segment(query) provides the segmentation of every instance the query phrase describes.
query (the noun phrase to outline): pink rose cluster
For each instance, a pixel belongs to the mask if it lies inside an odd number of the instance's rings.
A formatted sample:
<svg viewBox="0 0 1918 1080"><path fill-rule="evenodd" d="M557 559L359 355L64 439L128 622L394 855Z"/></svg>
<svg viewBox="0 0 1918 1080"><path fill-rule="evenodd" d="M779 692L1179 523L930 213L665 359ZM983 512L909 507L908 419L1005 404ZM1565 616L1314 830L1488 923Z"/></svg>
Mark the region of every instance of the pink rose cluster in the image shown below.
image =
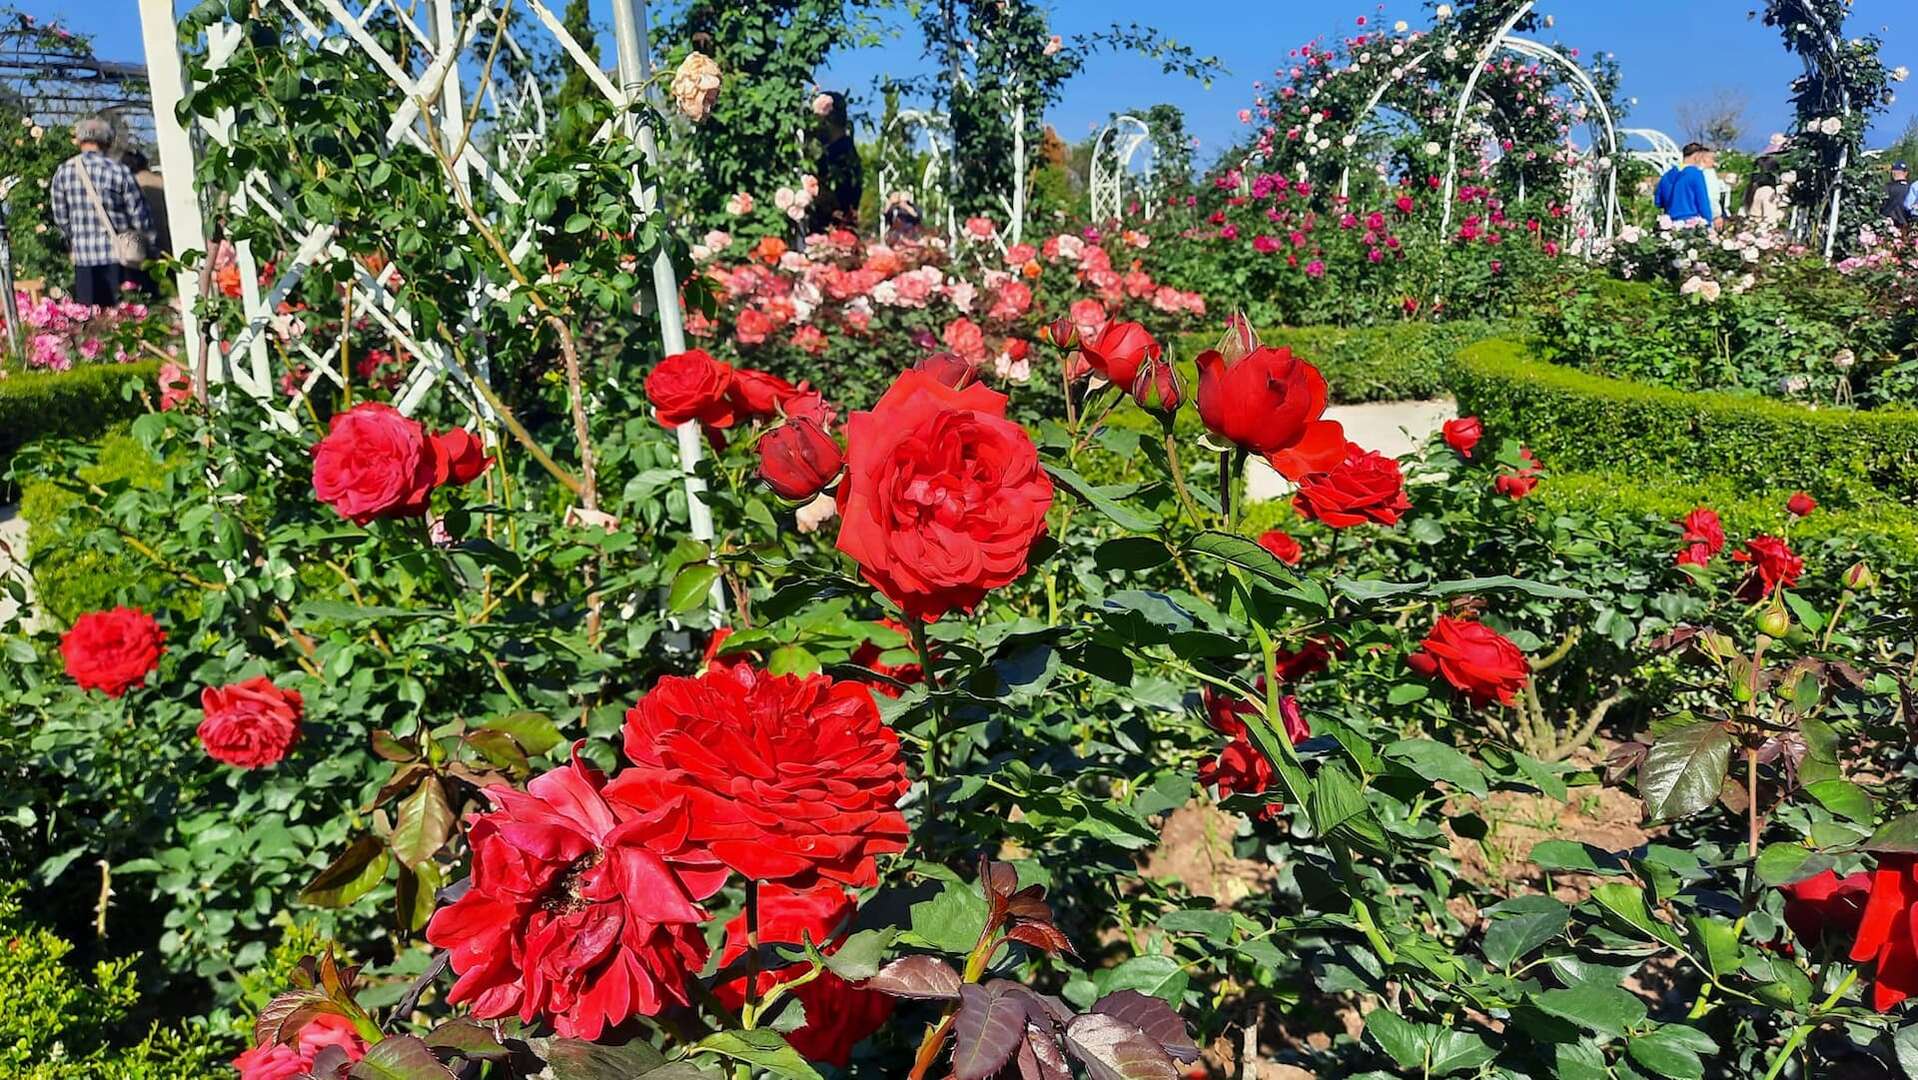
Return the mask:
<svg viewBox="0 0 1918 1080"><path fill-rule="evenodd" d="M134 359L116 341L123 340L134 326L145 321L152 314L147 305L129 300L113 306L97 307L52 297L33 298L24 293L16 293L25 350L21 359L30 370L68 371L77 363L113 362L124 363Z"/></svg>

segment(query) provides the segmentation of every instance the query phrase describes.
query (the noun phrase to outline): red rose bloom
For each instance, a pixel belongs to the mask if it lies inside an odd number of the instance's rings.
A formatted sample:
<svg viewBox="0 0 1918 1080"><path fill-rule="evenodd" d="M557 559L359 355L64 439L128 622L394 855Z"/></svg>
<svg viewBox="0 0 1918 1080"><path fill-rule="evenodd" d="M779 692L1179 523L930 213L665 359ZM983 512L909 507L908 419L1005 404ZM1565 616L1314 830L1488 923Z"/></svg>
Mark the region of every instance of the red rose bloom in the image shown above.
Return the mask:
<svg viewBox="0 0 1918 1080"><path fill-rule="evenodd" d="M954 608L972 611L988 592L1015 581L1026 572L1032 544L1044 531L1054 489L1025 430L1004 418L1007 397L978 383L956 391L920 370L904 372L870 412L854 412L847 422L848 470L836 493L842 522L836 545L859 563L863 576L910 616L930 623Z"/></svg>
<svg viewBox="0 0 1918 1080"><path fill-rule="evenodd" d="M1142 365L1160 360L1162 347L1141 324L1134 322L1113 322L1107 324L1098 334L1082 343L1081 348L1087 360L1107 381L1127 390L1133 387Z"/></svg>
<svg viewBox="0 0 1918 1080"><path fill-rule="evenodd" d="M923 667L915 658L899 663L888 664L883 659L889 653L902 649L911 656L910 648L902 645L888 648L869 638L854 651L849 659L850 663L886 677L892 681L874 680L866 684L875 692L893 698L898 698L902 692L893 682L910 685L922 682L924 677ZM896 620L884 619L879 624L902 637L910 635L910 628Z"/></svg>
<svg viewBox="0 0 1918 1080"><path fill-rule="evenodd" d="M1468 416L1446 421L1442 426L1442 435L1446 444L1463 458L1470 459L1474 448L1483 437L1483 424L1476 416Z"/></svg>
<svg viewBox="0 0 1918 1080"><path fill-rule="evenodd" d="M1817 946L1823 940L1844 941L1855 937L1863 916L1872 875L1865 871L1839 878L1833 871L1827 870L1804 880L1780 887L1785 896L1784 919L1798 938L1809 946Z"/></svg>
<svg viewBox="0 0 1918 1080"><path fill-rule="evenodd" d="M1287 565L1297 565L1302 557L1302 546L1298 540L1281 530L1269 530L1260 536L1258 540L1259 546Z"/></svg>
<svg viewBox="0 0 1918 1080"><path fill-rule="evenodd" d="M853 1047L884 1025L894 1009L894 999L883 993L853 985L830 971L791 992L805 1012L805 1024L786 1035L787 1041L802 1057L843 1068L849 1063ZM760 887L758 940L763 943L801 945L808 939L829 956L844 941L845 928L855 911L854 897L839 885L821 884L802 892L771 884ZM746 919L743 912L728 922L719 966L723 969L745 955L747 943ZM801 963L760 972L754 988L754 998L762 998L773 986L790 981L810 970L809 964ZM714 994L727 1008L738 1009L745 1001L746 981L744 975L715 984Z"/></svg>
<svg viewBox="0 0 1918 1080"><path fill-rule="evenodd" d="M312 447L314 496L356 524L363 525L377 519L416 517L425 515L433 488L448 481L451 469L438 441L428 438L421 425L385 403L366 402L331 417L328 435Z"/></svg>
<svg viewBox="0 0 1918 1080"><path fill-rule="evenodd" d="M777 416L783 403L800 391L797 387L776 375L752 369L739 368L734 370L727 392L737 415L749 419L762 419Z"/></svg>
<svg viewBox="0 0 1918 1080"><path fill-rule="evenodd" d="M1795 517L1806 517L1816 509L1818 504L1814 498L1805 492L1799 491L1790 496L1787 502L1787 511Z"/></svg>
<svg viewBox="0 0 1918 1080"><path fill-rule="evenodd" d="M447 996L448 1003L470 1002L474 1015L485 1019L517 1015L524 1022L546 1019L562 1037L592 1040L635 1015L655 1015L669 1006L688 1004L687 982L703 967L709 950L698 925L709 917L696 903L715 893L729 876L725 865L684 842L685 800L667 795L641 809L603 798L604 776L577 759L534 779L524 793L502 784L484 789L496 809L473 817L468 836L473 850L471 888L462 898L436 912L426 928L427 941L449 951L450 965L459 977Z"/></svg>
<svg viewBox="0 0 1918 1080"><path fill-rule="evenodd" d="M977 365L954 352L944 351L930 354L916 362L913 370L923 373L950 389L962 389L976 380Z"/></svg>
<svg viewBox="0 0 1918 1080"><path fill-rule="evenodd" d="M1716 511L1706 507L1698 507L1688 513L1681 523L1684 540L1689 543L1703 543L1708 549L1708 556L1717 554L1727 543L1721 520Z"/></svg>
<svg viewBox="0 0 1918 1080"><path fill-rule="evenodd" d="M1710 545L1703 542L1692 542L1683 547L1675 554L1674 561L1676 565L1704 567L1708 565L1714 553Z"/></svg>
<svg viewBox="0 0 1918 1080"><path fill-rule="evenodd" d="M1515 500L1521 500L1528 496L1537 486L1539 482L1538 477L1528 472L1507 472L1500 473L1495 479L1494 486L1496 491Z"/></svg>
<svg viewBox="0 0 1918 1080"><path fill-rule="evenodd" d="M1482 706L1495 701L1504 706L1515 705L1515 693L1526 685L1530 675L1530 665L1522 651L1506 637L1477 621L1441 616L1422 644L1422 650L1408 657L1408 665L1424 676L1439 675L1476 705Z"/></svg>
<svg viewBox="0 0 1918 1080"><path fill-rule="evenodd" d="M245 770L272 765L283 759L300 736L304 701L299 693L275 686L269 678L257 677L237 684L203 689L201 699L204 717L196 733L210 757Z"/></svg>
<svg viewBox="0 0 1918 1080"><path fill-rule="evenodd" d="M1918 991L1918 856L1907 854L1884 854L1871 874L1868 897L1849 956L1853 962L1876 961L1872 998L1875 1010L1885 1013Z"/></svg>
<svg viewBox="0 0 1918 1080"><path fill-rule="evenodd" d="M677 806L670 819L687 847L708 852L749 879L805 886L821 878L857 887L877 884L875 856L905 851L909 830L896 805L908 787L896 735L884 725L867 687L822 676L774 676L741 664L716 664L699 677L664 677L626 716L622 745L631 764L607 789L607 798L635 807Z"/></svg>
<svg viewBox="0 0 1918 1080"><path fill-rule="evenodd" d="M1786 541L1778 537L1762 535L1747 541L1745 549L1732 554L1732 560L1753 565L1754 578L1762 595L1769 596L1780 586L1790 588L1796 584L1804 568L1804 559L1791 551Z"/></svg>
<svg viewBox="0 0 1918 1080"><path fill-rule="evenodd" d="M435 452L445 464L446 482L456 485L465 485L478 478L495 460L486 454L481 440L463 428L453 428L431 437Z"/></svg>
<svg viewBox="0 0 1918 1080"><path fill-rule="evenodd" d="M261 1045L245 1051L229 1063L239 1074L238 1080L293 1080L309 1073L319 1053L328 1046L339 1046L348 1061L358 1061L366 1054L366 1044L350 1020L334 1013L322 1013L307 1022L289 1042Z"/></svg>
<svg viewBox="0 0 1918 1080"><path fill-rule="evenodd" d="M1326 638L1313 637L1306 640L1297 652L1281 648L1275 650L1276 673L1281 684L1294 683L1326 669L1332 654Z"/></svg>
<svg viewBox="0 0 1918 1080"><path fill-rule="evenodd" d="M1330 470L1308 475L1299 480L1294 506L1305 519L1321 521L1332 528L1344 528L1370 521L1385 525L1394 525L1411 506L1404 492L1403 476L1396 462L1375 451L1366 451L1354 443L1347 443L1345 460Z"/></svg>
<svg viewBox="0 0 1918 1080"><path fill-rule="evenodd" d="M1208 687L1202 694L1208 725L1230 739L1219 753L1202 759L1198 768L1198 780L1202 785L1215 786L1221 797L1232 794L1262 794L1270 787L1273 771L1271 763L1251 742L1248 729L1241 717L1258 711L1254 705L1239 698L1219 693ZM1294 745L1310 737L1310 729L1294 697L1287 695L1281 701L1280 709L1284 733ZM1275 819L1283 810L1283 805L1274 801L1260 811L1260 819Z"/></svg>
<svg viewBox="0 0 1918 1080"><path fill-rule="evenodd" d="M806 501L816 496L839 475L843 467L843 456L838 446L817 423L809 419L795 418L767 432L758 442L759 474L776 494L791 501Z"/></svg>
<svg viewBox="0 0 1918 1080"><path fill-rule="evenodd" d="M695 420L708 428L727 428L735 422L735 404L729 392L734 378L734 370L699 348L665 357L647 376L644 389L660 423L670 428Z"/></svg>
<svg viewBox="0 0 1918 1080"><path fill-rule="evenodd" d="M141 683L157 666L165 637L152 617L136 608L122 607L82 614L62 638L60 647L66 670L81 689L99 689L112 699L122 696L129 688Z"/></svg>
<svg viewBox="0 0 1918 1080"><path fill-rule="evenodd" d="M1293 356L1289 350L1252 347L1234 362L1217 349L1197 356L1198 383L1197 406L1208 430L1248 451L1265 456L1280 473L1292 479L1334 468L1346 451L1343 430L1337 422L1322 419L1327 403L1327 383L1315 367Z"/></svg>

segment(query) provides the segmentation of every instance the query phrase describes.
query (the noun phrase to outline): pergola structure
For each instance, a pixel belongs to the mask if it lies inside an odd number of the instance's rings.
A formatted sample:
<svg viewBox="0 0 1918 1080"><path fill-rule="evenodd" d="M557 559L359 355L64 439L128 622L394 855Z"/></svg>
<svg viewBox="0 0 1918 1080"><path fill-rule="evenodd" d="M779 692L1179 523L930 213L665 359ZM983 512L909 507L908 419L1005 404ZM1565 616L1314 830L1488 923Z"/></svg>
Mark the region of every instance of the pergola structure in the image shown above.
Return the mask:
<svg viewBox="0 0 1918 1080"><path fill-rule="evenodd" d="M631 137L657 165L653 125L658 112L644 0L615 0L613 7L618 60L616 77L604 71L566 30L546 0L464 5L452 0L261 0L288 16L301 35L318 47L357 52L391 82L391 113L385 136L389 147L410 146L450 160L448 183L487 190L500 202L518 206L530 163L538 157L546 135L545 110L536 81L499 76L476 45L485 30L495 31L507 49L526 54L515 33L544 33L614 107L618 120L602 127L597 138ZM263 401L283 425L291 425L269 365L268 339L277 309L315 266L350 263L347 324L367 319L405 346L416 362L394 397L396 408L411 414L438 387L469 409L485 442L496 444L498 421L478 384L487 378L486 343L477 336L475 315L500 283L476 278L468 291L468 310L444 313L445 322L469 338L470 369L429 335L416 333L413 318L391 287L393 266L372 272L334 242L334 224L312 219L264 173L255 170L234 190L220 193L235 210L264 213L288 238L281 251L257 253L245 239L231 245L242 292L243 326L201 328L195 313L202 289L200 274L182 271L178 281L188 362L194 369ZM167 176L196 177L197 145L230 142L236 120L229 109L184 128L175 109L188 90L171 0L139 0L158 151ZM201 205L213 194L186 183L169 183L165 192L172 229L181 249L213 250ZM677 275L664 248L652 255L652 290L665 354L685 351ZM692 535L710 540L713 526L694 469L703 451L697 423L678 429ZM202 43L207 67L216 71L232 60L247 28L230 22L213 26ZM403 27L407 46L395 56L367 28L380 15ZM337 373L303 341L289 346L312 361L302 394ZM482 100L490 155L465 130L473 96ZM660 193L636 176L630 196L641 215L656 212ZM509 241L515 260L542 245L545 235L531 227ZM534 18L512 23L508 13L519 3ZM262 283L262 257L271 261L273 276Z"/></svg>
<svg viewBox="0 0 1918 1080"><path fill-rule="evenodd" d="M0 94L23 104L23 110L44 125L68 125L87 116L105 116L123 131L148 139L153 131L146 68L137 64L101 60L77 44L65 44L57 33L18 21L0 28Z"/></svg>

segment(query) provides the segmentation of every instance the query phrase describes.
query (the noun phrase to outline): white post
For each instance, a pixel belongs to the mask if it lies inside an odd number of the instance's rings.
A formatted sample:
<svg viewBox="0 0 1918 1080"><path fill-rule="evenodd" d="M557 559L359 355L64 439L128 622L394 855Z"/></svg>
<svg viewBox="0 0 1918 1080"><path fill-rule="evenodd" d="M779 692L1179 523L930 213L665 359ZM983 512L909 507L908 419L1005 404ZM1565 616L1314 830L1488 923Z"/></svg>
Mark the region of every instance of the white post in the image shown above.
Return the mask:
<svg viewBox="0 0 1918 1080"><path fill-rule="evenodd" d="M1465 113L1474 96L1477 84L1486 65L1518 23L1535 7L1535 0L1527 0L1505 22L1480 51L1476 57L1473 69L1459 98L1454 112L1448 147L1446 170L1442 196L1442 212L1441 233L1449 235L1457 177L1459 143L1462 133Z"/></svg>
<svg viewBox="0 0 1918 1080"><path fill-rule="evenodd" d="M154 115L157 148L163 177L170 232L178 256L192 245L209 257L200 205L195 190L195 154L187 133L175 114L175 107L186 94L172 0L139 0L143 42ZM177 277L185 351L183 358L188 371L198 370L201 336L195 307L199 298L199 272L183 269Z"/></svg>

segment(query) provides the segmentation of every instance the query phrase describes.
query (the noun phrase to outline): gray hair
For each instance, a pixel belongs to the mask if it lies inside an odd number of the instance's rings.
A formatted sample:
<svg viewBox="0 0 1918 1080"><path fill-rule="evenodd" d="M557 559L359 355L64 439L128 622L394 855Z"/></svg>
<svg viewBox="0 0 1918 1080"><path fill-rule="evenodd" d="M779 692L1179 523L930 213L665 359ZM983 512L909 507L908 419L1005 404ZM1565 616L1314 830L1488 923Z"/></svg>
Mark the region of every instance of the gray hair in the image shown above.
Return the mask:
<svg viewBox="0 0 1918 1080"><path fill-rule="evenodd" d="M77 122L74 127L74 138L77 142L94 144L103 149L110 147L114 139L113 129L109 122L99 117L88 117Z"/></svg>

